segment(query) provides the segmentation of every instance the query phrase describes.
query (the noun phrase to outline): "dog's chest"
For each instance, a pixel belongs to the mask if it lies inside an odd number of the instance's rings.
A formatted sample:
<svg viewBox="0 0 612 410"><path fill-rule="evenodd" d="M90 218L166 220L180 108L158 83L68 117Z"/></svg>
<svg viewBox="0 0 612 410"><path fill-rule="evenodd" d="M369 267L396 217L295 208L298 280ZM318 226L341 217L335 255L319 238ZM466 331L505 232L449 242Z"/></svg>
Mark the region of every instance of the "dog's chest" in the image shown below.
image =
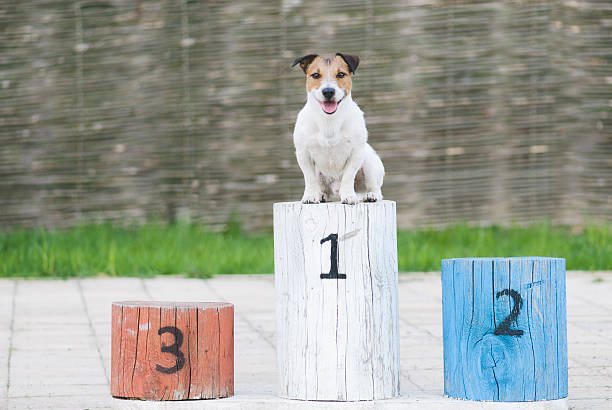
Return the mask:
<svg viewBox="0 0 612 410"><path fill-rule="evenodd" d="M311 152L311 156L314 160L316 168L318 172L328 176L341 176L353 148L350 139L340 136L336 144L330 144L330 141L324 137L320 137L317 144L313 144L310 148Z"/></svg>

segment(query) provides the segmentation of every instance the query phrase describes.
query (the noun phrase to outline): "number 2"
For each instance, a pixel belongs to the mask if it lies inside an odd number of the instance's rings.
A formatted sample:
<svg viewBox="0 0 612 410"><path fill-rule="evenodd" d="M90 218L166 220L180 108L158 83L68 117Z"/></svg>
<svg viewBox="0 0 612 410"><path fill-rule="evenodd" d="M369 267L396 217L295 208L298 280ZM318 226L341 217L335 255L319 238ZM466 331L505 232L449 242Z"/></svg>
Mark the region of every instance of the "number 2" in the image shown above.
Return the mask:
<svg viewBox="0 0 612 410"><path fill-rule="evenodd" d="M167 346L162 344L161 352L170 353L176 356L176 362L175 366L171 367L164 367L157 364L156 366L156 370L163 373L168 374L175 373L182 369L185 363L185 358L183 353L179 349L183 342L183 334L178 328L171 326L167 326L159 329L158 333L160 336L165 333L171 333L174 337L174 343Z"/></svg>
<svg viewBox="0 0 612 410"><path fill-rule="evenodd" d="M496 299L504 295L508 295L513 301L513 306L509 315L495 328L494 333L496 335L502 335L519 336L519 337L523 335L523 330L517 329L511 329L510 324L517 319L523 304L522 296L516 291L512 289L505 289L496 293Z"/></svg>
<svg viewBox="0 0 612 410"><path fill-rule="evenodd" d="M320 243L322 244L327 241L331 241L330 258L330 272L325 274L326 273L321 273L320 278L323 279L346 279L346 274L338 274L338 234L331 234L321 240Z"/></svg>

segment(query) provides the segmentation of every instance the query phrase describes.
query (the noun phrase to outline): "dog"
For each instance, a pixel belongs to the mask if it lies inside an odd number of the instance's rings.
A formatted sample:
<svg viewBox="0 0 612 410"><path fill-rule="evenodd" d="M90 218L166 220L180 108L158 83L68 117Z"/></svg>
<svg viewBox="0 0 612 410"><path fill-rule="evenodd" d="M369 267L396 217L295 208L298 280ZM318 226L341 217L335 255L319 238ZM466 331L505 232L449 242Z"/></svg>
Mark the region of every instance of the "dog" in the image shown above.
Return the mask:
<svg viewBox="0 0 612 410"><path fill-rule="evenodd" d="M305 187L302 203L311 204L340 200L344 204L355 204L359 202L375 202L383 199L381 188L385 171L382 161L375 151L367 142L368 135L363 113L351 96L352 77L359 64L359 57L338 53L331 59L312 54L297 58L293 63L292 67L299 65L306 75L307 102L298 114L293 135L297 161L304 175Z"/></svg>

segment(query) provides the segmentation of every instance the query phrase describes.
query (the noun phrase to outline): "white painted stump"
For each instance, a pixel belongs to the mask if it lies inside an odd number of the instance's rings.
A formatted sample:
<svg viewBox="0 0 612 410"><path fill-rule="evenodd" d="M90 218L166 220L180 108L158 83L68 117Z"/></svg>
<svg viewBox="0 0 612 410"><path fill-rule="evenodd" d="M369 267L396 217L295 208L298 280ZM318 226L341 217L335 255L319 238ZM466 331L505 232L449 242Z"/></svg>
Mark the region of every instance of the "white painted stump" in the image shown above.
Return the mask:
<svg viewBox="0 0 612 410"><path fill-rule="evenodd" d="M277 357L280 386L280 396L293 399L347 401L385 399L398 396L400 375L397 281L397 246L395 201L384 201L376 203L360 203L354 206L335 203L316 204L278 203L274 205L274 239L277 324Z"/></svg>

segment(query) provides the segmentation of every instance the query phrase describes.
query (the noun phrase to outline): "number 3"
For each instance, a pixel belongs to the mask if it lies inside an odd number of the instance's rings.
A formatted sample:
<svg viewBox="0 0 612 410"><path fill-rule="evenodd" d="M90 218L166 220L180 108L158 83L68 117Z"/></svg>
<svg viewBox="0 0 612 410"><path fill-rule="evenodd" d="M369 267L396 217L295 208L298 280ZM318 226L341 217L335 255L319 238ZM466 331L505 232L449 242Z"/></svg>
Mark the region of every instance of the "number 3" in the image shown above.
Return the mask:
<svg viewBox="0 0 612 410"><path fill-rule="evenodd" d="M163 373L170 374L177 372L182 369L185 363L185 358L183 353L179 349L183 342L183 334L178 328L171 326L167 326L159 329L158 333L160 336L165 333L171 333L174 337L174 343L167 346L162 344L161 352L170 353L176 356L176 362L175 366L171 367L164 367L156 364L156 370Z"/></svg>

